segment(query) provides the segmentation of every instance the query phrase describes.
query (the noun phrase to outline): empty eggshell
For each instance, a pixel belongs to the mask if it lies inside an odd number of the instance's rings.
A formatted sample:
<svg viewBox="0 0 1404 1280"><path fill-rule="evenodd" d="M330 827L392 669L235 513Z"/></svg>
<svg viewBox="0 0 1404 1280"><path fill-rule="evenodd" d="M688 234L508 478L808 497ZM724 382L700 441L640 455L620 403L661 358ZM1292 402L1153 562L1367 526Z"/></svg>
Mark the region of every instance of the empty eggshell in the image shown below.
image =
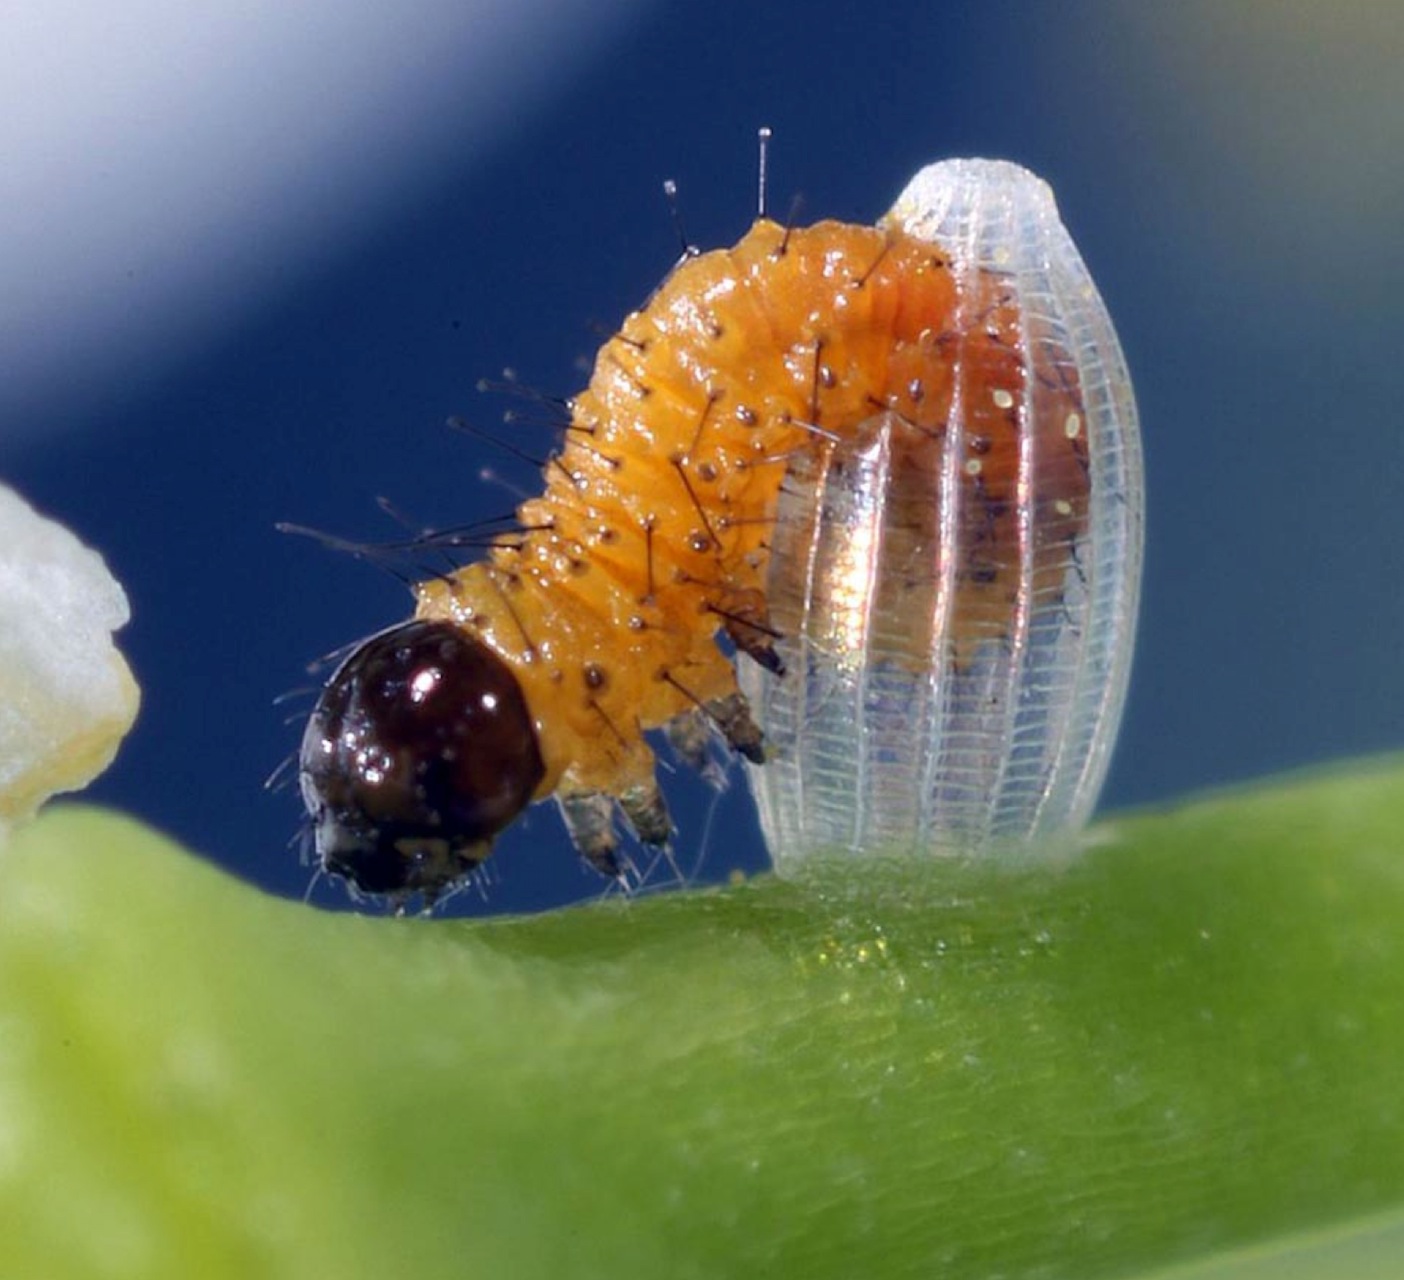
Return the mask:
<svg viewBox="0 0 1404 1280"><path fill-rule="evenodd" d="M1134 634L1142 548L1143 486L1136 410L1127 369L1109 316L1044 183L1018 165L957 159L922 169L899 198L885 223L932 245L955 278L956 322L931 337L926 402L940 386L945 406L934 428L877 403L869 420L794 458L778 506L765 587L785 676L777 681L743 663L737 673L767 738L767 763L748 769L772 857L782 872L820 853L985 856L1054 849L1087 820L1105 775L1125 696Z"/></svg>

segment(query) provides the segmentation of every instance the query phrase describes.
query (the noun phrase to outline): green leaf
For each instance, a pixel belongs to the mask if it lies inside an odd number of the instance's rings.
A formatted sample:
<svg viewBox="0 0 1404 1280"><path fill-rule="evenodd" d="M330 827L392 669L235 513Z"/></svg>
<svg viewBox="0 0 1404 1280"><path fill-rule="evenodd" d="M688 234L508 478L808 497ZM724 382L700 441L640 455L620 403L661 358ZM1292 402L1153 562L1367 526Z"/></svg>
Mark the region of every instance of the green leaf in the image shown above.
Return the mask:
<svg viewBox="0 0 1404 1280"><path fill-rule="evenodd" d="M57 809L15 837L0 862L0 1271L11 1276L254 1277L1093 1277L1171 1274L1190 1280L1383 1276L1404 1242L1404 769L1397 760L1221 796L1096 827L1091 849L1069 866L996 870L935 863L822 864L802 883L763 879L730 889L605 902L528 919L469 922L335 916L257 894L126 818L93 810Z"/></svg>

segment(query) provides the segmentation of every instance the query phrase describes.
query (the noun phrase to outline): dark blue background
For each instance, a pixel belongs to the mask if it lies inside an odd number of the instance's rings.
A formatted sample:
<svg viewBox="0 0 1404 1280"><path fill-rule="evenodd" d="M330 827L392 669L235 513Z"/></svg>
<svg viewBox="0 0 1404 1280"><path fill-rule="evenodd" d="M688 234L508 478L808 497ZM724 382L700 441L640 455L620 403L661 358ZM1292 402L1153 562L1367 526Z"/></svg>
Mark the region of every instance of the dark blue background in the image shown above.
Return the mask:
<svg viewBox="0 0 1404 1280"><path fill-rule="evenodd" d="M1404 451L1400 444L1401 200L1396 143L1404 116L1394 84L1399 26L1352 20L1371 7L1348 6L1327 26L1305 5L1188 4L766 5L711 2L646 7L608 48L463 168L445 153L439 173L335 260L134 396L120 382L105 390L98 430L0 443L0 475L103 551L130 594L135 618L122 640L145 691L140 724L91 796L134 812L240 874L283 894L301 895L309 874L286 844L299 819L294 794L265 795L262 780L299 737L270 699L304 680L304 662L409 613L409 595L379 572L272 529L282 519L368 539L396 534L372 504L383 493L426 524L457 524L516 502L478 477L485 464L525 489L537 483L531 469L440 426L454 412L492 426L504 406L473 387L509 364L531 385L567 393L581 386L598 334L643 300L677 255L659 183L676 177L689 236L704 247L736 240L753 216L756 125L773 125L772 207L803 193L803 217L873 221L919 165L952 154L1015 158L1046 177L1117 321L1141 402L1148 479L1149 539L1140 640L1128 711L1103 807L1137 804L1304 763L1404 744ZM595 893L599 883L577 868L553 810L541 806L502 844L487 901L464 894L455 910L531 909ZM672 782L685 864L705 853L707 874L762 866L764 854L743 787L735 785L707 829L705 791ZM314 901L344 903L336 887L319 886ZM540 453L550 437L523 432L524 447Z"/></svg>

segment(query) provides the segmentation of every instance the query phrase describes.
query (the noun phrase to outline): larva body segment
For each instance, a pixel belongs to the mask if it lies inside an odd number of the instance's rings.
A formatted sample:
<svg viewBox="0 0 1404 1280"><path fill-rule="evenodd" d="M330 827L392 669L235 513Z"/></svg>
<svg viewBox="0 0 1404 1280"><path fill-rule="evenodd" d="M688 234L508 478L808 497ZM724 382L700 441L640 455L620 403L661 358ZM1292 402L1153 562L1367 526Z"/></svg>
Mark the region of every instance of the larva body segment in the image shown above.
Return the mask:
<svg viewBox="0 0 1404 1280"><path fill-rule="evenodd" d="M366 888L434 897L486 857L502 805L460 806L455 781L526 735L535 739L508 792L557 798L581 853L614 875L614 802L645 842L662 843L670 831L644 732L668 725L685 758L701 759L694 725L704 711L749 760L772 853L782 866L819 842L864 851L877 843L972 850L1081 819L1096 796L1124 688L1140 541L1139 465L1130 392L1109 323L1041 183L1012 165L952 161L923 171L878 228L831 222L791 231L761 219L733 249L686 258L602 349L541 495L519 508L520 533L450 577L421 584L412 645L377 637L380 686L418 694L434 745L426 760L403 729L388 741L362 706L359 652L333 678L304 739L303 785L324 865ZM465 641L494 690L515 682L520 701L494 693L469 709L485 726L481 747L461 742L462 703L439 704L435 646L456 652ZM739 648L746 698L716 640L723 630ZM1040 776L1045 798L1008 805Z"/></svg>

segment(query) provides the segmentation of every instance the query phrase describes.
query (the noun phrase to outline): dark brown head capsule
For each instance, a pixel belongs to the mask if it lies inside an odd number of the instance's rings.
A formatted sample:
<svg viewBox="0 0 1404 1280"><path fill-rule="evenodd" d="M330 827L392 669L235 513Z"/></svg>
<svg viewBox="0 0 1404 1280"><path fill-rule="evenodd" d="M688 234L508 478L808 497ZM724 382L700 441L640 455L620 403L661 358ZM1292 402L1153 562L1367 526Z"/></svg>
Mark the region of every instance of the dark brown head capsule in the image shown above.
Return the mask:
<svg viewBox="0 0 1404 1280"><path fill-rule="evenodd" d="M517 680L504 662L471 634L450 622L414 620L369 638L344 661L327 684L308 723L301 748L300 786L314 829L320 866L365 892L402 898L420 893L426 905L463 880L488 856L493 837L531 801L544 772L535 730Z"/></svg>

